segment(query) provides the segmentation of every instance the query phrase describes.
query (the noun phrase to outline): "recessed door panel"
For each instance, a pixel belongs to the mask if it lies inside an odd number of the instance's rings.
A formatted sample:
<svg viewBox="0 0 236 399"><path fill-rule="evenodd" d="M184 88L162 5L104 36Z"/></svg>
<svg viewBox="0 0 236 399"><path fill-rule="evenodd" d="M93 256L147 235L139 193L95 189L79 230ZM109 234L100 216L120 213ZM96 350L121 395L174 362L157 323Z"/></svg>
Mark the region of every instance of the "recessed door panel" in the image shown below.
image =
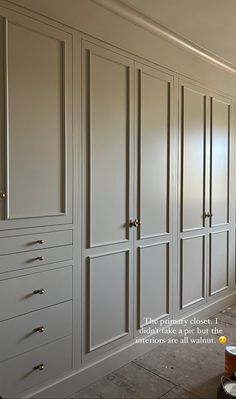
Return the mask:
<svg viewBox="0 0 236 399"><path fill-rule="evenodd" d="M160 74L156 71L148 68L143 67L139 71L139 164L140 201L139 205L140 209L141 229L141 238L160 235L169 232L169 151L170 117L170 99L171 81L165 76Z"/></svg>
<svg viewBox="0 0 236 399"><path fill-rule="evenodd" d="M182 86L182 98L181 121L182 136L181 153L181 231L191 230L204 227L205 189L205 129L206 97L202 92Z"/></svg>
<svg viewBox="0 0 236 399"><path fill-rule="evenodd" d="M120 338L128 334L129 328L129 255L128 251L122 252L110 253L92 257L89 260L89 313L88 317L89 331L88 351L91 351Z"/></svg>
<svg viewBox="0 0 236 399"><path fill-rule="evenodd" d="M66 212L65 195L65 75L65 43L57 38L27 28L14 23L10 22L6 25L7 43L7 56L6 60L8 89L7 94L7 211L7 219L29 218L61 215Z"/></svg>
<svg viewBox="0 0 236 399"><path fill-rule="evenodd" d="M221 232L211 233L210 236L210 275L209 280L210 288L209 286L210 295L216 294L218 292L228 287L228 237L229 231L223 231Z"/></svg>
<svg viewBox="0 0 236 399"><path fill-rule="evenodd" d="M146 324L148 318L155 319L166 316L169 312L169 243L164 243L162 244L157 244L139 248L140 253L139 254L140 259L139 270L139 324L139 328Z"/></svg>
<svg viewBox="0 0 236 399"><path fill-rule="evenodd" d="M197 236L188 238L185 239L181 239L181 253L180 266L181 264L180 273L180 304L182 309L187 307L203 299L204 295L205 279L205 240L204 236Z"/></svg>
<svg viewBox="0 0 236 399"><path fill-rule="evenodd" d="M89 210L88 214L89 222L89 246L101 245L120 242L128 239L128 218L129 196L129 137L130 105L130 71L124 60L115 54L100 49L87 52L87 95L89 99L89 107L87 111L89 118L87 129L88 151L88 178L89 184L87 195Z"/></svg>
<svg viewBox="0 0 236 399"><path fill-rule="evenodd" d="M214 98L211 98L211 212L213 216L211 219L211 226L224 224L228 222L228 208L229 200L228 196L229 174L229 144L230 122L230 105L224 102Z"/></svg>

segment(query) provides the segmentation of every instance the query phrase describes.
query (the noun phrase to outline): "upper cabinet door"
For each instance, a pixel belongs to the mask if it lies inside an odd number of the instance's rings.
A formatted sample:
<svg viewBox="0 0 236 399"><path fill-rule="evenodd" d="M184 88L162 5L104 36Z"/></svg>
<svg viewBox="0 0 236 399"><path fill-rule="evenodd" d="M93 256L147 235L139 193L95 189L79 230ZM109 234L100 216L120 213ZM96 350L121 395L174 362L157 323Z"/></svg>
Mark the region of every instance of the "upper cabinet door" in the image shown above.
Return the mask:
<svg viewBox="0 0 236 399"><path fill-rule="evenodd" d="M131 182L132 168L130 152L132 147L131 142L131 97L133 92L132 61L115 53L88 43L84 43L84 88L84 129L87 135L85 144L87 165L85 180L86 190L85 197L87 221L87 247L93 247L126 242L130 239L129 219L131 203Z"/></svg>
<svg viewBox="0 0 236 399"><path fill-rule="evenodd" d="M141 223L140 232L140 239L162 236L170 232L170 147L171 109L173 77L155 69L143 65L137 64L137 75L138 105L137 111L138 117L138 153L138 212Z"/></svg>
<svg viewBox="0 0 236 399"><path fill-rule="evenodd" d="M218 226L227 224L229 221L229 170L230 138L230 119L231 105L230 100L221 97L217 95L213 95L210 100L210 132L211 142L210 165L210 209L213 216L211 218L211 226Z"/></svg>
<svg viewBox="0 0 236 399"><path fill-rule="evenodd" d="M180 95L181 101L180 107L181 111L180 119L181 121L180 131L181 129L181 154L180 195L181 206L180 219L180 226L181 232L192 231L205 228L205 220L204 215L207 198L206 197L206 110L207 98L206 93L196 86L184 82L181 86L181 91Z"/></svg>
<svg viewBox="0 0 236 399"><path fill-rule="evenodd" d="M19 227L51 224L72 223L72 197L71 193L72 165L72 113L71 108L72 98L72 44L71 35L44 24L19 16L12 16L2 22L1 39L4 49L1 53L1 68L4 63L4 76L5 86L2 90L3 106L5 114L5 122L1 129L1 139L4 143L4 154L1 159L1 166L4 170L4 179L1 183L0 191L5 194L2 201L0 228Z"/></svg>

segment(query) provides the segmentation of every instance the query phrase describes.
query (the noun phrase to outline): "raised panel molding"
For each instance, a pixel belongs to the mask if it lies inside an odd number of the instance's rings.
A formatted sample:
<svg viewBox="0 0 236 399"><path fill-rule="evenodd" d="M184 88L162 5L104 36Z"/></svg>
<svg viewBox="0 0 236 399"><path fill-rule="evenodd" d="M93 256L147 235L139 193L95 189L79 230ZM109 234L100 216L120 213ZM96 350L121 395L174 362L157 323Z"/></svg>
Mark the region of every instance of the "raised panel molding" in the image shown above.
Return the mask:
<svg viewBox="0 0 236 399"><path fill-rule="evenodd" d="M165 317L169 314L170 310L170 253L170 242L162 242L164 243L152 244L139 247L138 260L139 261L138 268L138 309L139 313L138 322L138 328L141 328L146 325L145 320L150 317L155 320Z"/></svg>
<svg viewBox="0 0 236 399"><path fill-rule="evenodd" d="M138 214L142 224L139 230L139 238L142 239L162 236L170 233L170 132L172 125L172 94L173 80L172 76L162 73L156 70L137 63L138 97L138 203Z"/></svg>
<svg viewBox="0 0 236 399"><path fill-rule="evenodd" d="M186 238L182 238L180 244L180 283L180 309L184 309L201 301L205 298L205 283L206 285L205 276L205 238L202 234Z"/></svg>
<svg viewBox="0 0 236 399"><path fill-rule="evenodd" d="M204 217L205 207L205 196L206 162L205 158L206 146L206 94L199 89L192 86L183 84L180 92L181 100L181 122L180 126L181 132L181 160L180 183L180 197L181 201L180 212L181 232L192 231L196 229L201 229L205 227L205 221Z"/></svg>
<svg viewBox="0 0 236 399"><path fill-rule="evenodd" d="M210 241L209 264L209 295L211 296L216 294L227 289L229 284L229 231L221 231L219 232L214 232L210 233Z"/></svg>
<svg viewBox="0 0 236 399"><path fill-rule="evenodd" d="M229 171L230 159L230 134L231 127L230 123L231 115L231 104L226 102L218 96L219 97L211 97L210 102L210 138L211 142L210 165L210 210L213 215L211 219L211 227L219 226L227 224L229 221L229 179L230 175Z"/></svg>
<svg viewBox="0 0 236 399"><path fill-rule="evenodd" d="M130 276L129 251L120 251L116 252L106 253L89 257L88 262L88 288L89 292L88 324L88 351L90 352L125 336L129 333L130 324L129 320L130 308L129 299L130 301Z"/></svg>
<svg viewBox="0 0 236 399"><path fill-rule="evenodd" d="M18 25L7 20L5 21L6 55L6 118L7 190L6 215L7 219L14 219L45 216L55 216L65 213L65 200L66 196L65 189L65 168L63 150L65 146L65 70L65 43ZM19 102L18 94L22 98ZM38 187L34 185L36 179ZM52 187L51 194L47 195ZM25 142L29 147L25 146Z"/></svg>

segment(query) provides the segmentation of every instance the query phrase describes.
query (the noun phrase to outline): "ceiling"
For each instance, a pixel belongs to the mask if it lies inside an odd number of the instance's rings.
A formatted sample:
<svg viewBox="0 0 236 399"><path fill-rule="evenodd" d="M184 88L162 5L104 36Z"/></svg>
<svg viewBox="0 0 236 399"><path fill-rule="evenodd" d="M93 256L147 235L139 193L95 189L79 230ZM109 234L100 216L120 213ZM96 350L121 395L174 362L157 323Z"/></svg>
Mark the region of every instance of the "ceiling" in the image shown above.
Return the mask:
<svg viewBox="0 0 236 399"><path fill-rule="evenodd" d="M236 65L236 0L122 0L122 2L139 11L147 17L157 22L164 27L202 48L231 64Z"/></svg>

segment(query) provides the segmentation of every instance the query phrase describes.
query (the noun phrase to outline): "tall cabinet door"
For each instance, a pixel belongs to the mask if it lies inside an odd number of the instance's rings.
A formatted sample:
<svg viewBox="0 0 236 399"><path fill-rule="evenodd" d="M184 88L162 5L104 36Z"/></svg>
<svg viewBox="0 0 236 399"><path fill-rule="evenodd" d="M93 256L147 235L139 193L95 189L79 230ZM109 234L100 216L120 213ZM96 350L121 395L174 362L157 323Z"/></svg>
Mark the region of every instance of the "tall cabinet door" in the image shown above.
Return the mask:
<svg viewBox="0 0 236 399"><path fill-rule="evenodd" d="M0 70L1 78L1 116L4 112L4 123L1 118L0 134L1 152L1 167L0 190L1 194L0 229L68 223L72 221L72 197L71 193L72 181L72 113L71 109L72 85L72 37L67 33L26 17L10 13L11 17L0 20L0 55L1 65Z"/></svg>
<svg viewBox="0 0 236 399"><path fill-rule="evenodd" d="M178 306L179 310L186 310L198 305L206 300L206 258L208 223L205 216L207 211L206 206L208 202L207 192L208 188L207 183L208 177L206 153L208 148L207 125L207 93L198 86L192 85L187 82L180 82L179 104L180 112L180 161L179 184L179 266L178 270L179 274L179 302Z"/></svg>
<svg viewBox="0 0 236 399"><path fill-rule="evenodd" d="M172 151L173 99L173 77L156 69L140 64L136 64L136 101L137 143L137 197L136 206L137 224L135 238L135 249L137 258L136 269L137 330L150 323L150 318L156 320L168 316L171 312L171 308L172 236L172 225L171 208L172 188L171 179L173 155Z"/></svg>
<svg viewBox="0 0 236 399"><path fill-rule="evenodd" d="M83 113L84 170L83 231L83 346L84 360L96 356L102 352L118 345L132 337L132 311L133 252L132 230L129 224L129 220L133 215L132 202L133 166L133 97L134 93L133 76L133 62L126 58L114 52L87 42L83 42L83 85L82 89L84 102Z"/></svg>
<svg viewBox="0 0 236 399"><path fill-rule="evenodd" d="M214 296L219 293L224 291L229 287L230 257L230 224L230 203L229 199L230 187L230 147L231 125L231 101L218 95L213 94L210 98L210 201L209 205L210 215L210 225L209 280L209 295Z"/></svg>

